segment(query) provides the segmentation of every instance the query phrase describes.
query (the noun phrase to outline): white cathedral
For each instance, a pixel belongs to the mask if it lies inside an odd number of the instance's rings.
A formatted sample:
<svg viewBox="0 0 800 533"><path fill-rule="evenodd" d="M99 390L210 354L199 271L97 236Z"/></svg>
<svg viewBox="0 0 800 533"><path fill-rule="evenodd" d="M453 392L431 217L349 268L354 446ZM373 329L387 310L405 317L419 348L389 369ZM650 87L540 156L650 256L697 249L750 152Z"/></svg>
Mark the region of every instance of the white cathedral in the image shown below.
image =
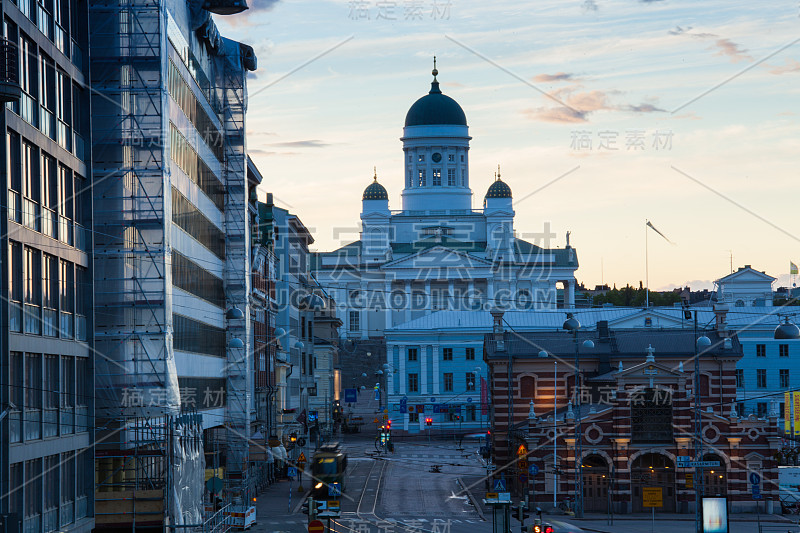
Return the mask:
<svg viewBox="0 0 800 533"><path fill-rule="evenodd" d="M576 252L567 242L565 248L544 248L516 237L512 193L498 173L485 195L482 208L473 208L469 168L469 133L465 113L457 102L441 92L434 67L430 92L413 103L407 114L402 138L405 168L401 210L390 210L388 192L375 176L363 193L360 240L330 252L315 253L312 259L312 269L319 283L328 289L337 303L347 336L359 338L382 337L385 330L439 310L474 310L500 307L508 309L574 308L575 270L579 267Z"/></svg>

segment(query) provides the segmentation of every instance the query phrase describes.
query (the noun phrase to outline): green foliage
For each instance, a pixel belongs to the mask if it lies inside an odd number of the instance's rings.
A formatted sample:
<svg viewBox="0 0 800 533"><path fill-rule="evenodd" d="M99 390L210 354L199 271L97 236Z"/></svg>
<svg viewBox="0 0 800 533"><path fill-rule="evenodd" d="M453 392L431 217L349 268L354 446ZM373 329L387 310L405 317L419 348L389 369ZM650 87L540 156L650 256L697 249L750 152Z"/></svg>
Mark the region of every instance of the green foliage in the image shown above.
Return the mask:
<svg viewBox="0 0 800 533"><path fill-rule="evenodd" d="M644 307L646 300L646 291L643 287L635 288L629 285L620 289L614 288L606 292L606 294L598 294L592 297L592 305L596 307L608 303L622 307ZM680 294L672 291L662 292L650 291L649 298L651 307L670 306L680 302Z"/></svg>

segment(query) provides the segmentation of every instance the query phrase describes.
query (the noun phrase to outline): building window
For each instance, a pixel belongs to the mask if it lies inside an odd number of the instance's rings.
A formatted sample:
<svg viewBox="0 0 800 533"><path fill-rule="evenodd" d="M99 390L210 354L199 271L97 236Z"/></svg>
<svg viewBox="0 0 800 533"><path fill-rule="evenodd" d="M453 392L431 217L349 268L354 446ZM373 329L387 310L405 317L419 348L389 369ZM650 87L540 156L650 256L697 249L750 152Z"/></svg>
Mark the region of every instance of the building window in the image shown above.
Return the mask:
<svg viewBox="0 0 800 533"><path fill-rule="evenodd" d="M444 391L447 392L452 392L453 390L453 373L444 373L443 378L444 376Z"/></svg>
<svg viewBox="0 0 800 533"><path fill-rule="evenodd" d="M225 303L224 285L223 280L178 252L172 251L172 281L173 285L218 307L224 307Z"/></svg>
<svg viewBox="0 0 800 533"><path fill-rule="evenodd" d="M767 416L767 403L765 402L758 402L757 405L757 417L762 418Z"/></svg>
<svg viewBox="0 0 800 533"><path fill-rule="evenodd" d="M222 358L226 358L226 330L193 319L188 317L173 313L173 327L174 331L173 344L174 349L179 351L204 354Z"/></svg>
<svg viewBox="0 0 800 533"><path fill-rule="evenodd" d="M455 160L455 154L448 154L448 161L450 162L454 162Z"/></svg>
<svg viewBox="0 0 800 533"><path fill-rule="evenodd" d="M448 186L456 186L456 178L455 169L453 168L448 168L447 171L447 182Z"/></svg>
<svg viewBox="0 0 800 533"><path fill-rule="evenodd" d="M407 182L407 187L410 188L412 187L413 182L412 171L410 170L408 171Z"/></svg>
<svg viewBox="0 0 800 533"><path fill-rule="evenodd" d="M408 361L417 361L418 359L418 349L416 348L408 348Z"/></svg>
<svg viewBox="0 0 800 533"><path fill-rule="evenodd" d="M439 168L435 168L432 170L433 180L433 186L440 186L442 185L441 176L441 169Z"/></svg>
<svg viewBox="0 0 800 533"><path fill-rule="evenodd" d="M464 162L464 156L462 153L460 156L460 161L463 162Z"/></svg>
<svg viewBox="0 0 800 533"><path fill-rule="evenodd" d="M779 372L779 377L780 385L778 385L782 388L787 388L790 386L789 383L789 369L780 369Z"/></svg>
<svg viewBox="0 0 800 533"><path fill-rule="evenodd" d="M426 170L424 169L419 169L418 174L418 186L422 187L427 185L426 184Z"/></svg>
<svg viewBox="0 0 800 533"><path fill-rule="evenodd" d="M423 154L419 154L418 157L418 162L424 162L425 160L425 155Z"/></svg>
<svg viewBox="0 0 800 533"><path fill-rule="evenodd" d="M766 380L767 382L766 375L766 369L757 369L757 382L756 384L757 388L765 388L767 387Z"/></svg>
<svg viewBox="0 0 800 533"><path fill-rule="evenodd" d="M418 392L418 373L408 373L408 393L414 393Z"/></svg>
<svg viewBox="0 0 800 533"><path fill-rule="evenodd" d="M520 398L529 399L533 399L535 395L535 379L531 376L525 376L520 379L519 387L520 393Z"/></svg>
<svg viewBox="0 0 800 533"><path fill-rule="evenodd" d="M42 295L41 252L33 248L25 247L24 256L25 290L24 323L24 333L41 334L41 299Z"/></svg>
<svg viewBox="0 0 800 533"><path fill-rule="evenodd" d="M474 360L475 358L475 349L473 348L466 348L466 351L465 356L466 360Z"/></svg>
<svg viewBox="0 0 800 533"><path fill-rule="evenodd" d="M442 352L443 356L443 358L442 356L443 361L452 361L453 359L453 349L451 348L443 348Z"/></svg>
<svg viewBox="0 0 800 533"><path fill-rule="evenodd" d="M766 345L762 344L757 344L756 347L756 356L759 357L766 357Z"/></svg>
<svg viewBox="0 0 800 533"><path fill-rule="evenodd" d="M471 422L477 421L476 420L476 407L475 405L470 403L466 407L466 421Z"/></svg>
<svg viewBox="0 0 800 533"><path fill-rule="evenodd" d="M358 311L349 311L349 331L354 332L360 331L360 316Z"/></svg>
<svg viewBox="0 0 800 533"><path fill-rule="evenodd" d="M466 391L474 391L476 387L476 383L475 382L476 378L474 373L469 372L465 374L466 386Z"/></svg>
<svg viewBox="0 0 800 533"><path fill-rule="evenodd" d="M665 402L656 389L645 389L641 395L637 395L636 400L631 403L631 427L633 443L664 443L673 441L672 407L671 402Z"/></svg>
<svg viewBox="0 0 800 533"><path fill-rule="evenodd" d="M461 186L464 187L465 185L465 172L463 168L461 171Z"/></svg>
<svg viewBox="0 0 800 533"><path fill-rule="evenodd" d="M789 355L789 345L787 344L780 344L779 347L779 356L782 357L788 357Z"/></svg>
<svg viewBox="0 0 800 533"><path fill-rule="evenodd" d="M744 388L744 376L743 369L736 369L736 387L739 388Z"/></svg>

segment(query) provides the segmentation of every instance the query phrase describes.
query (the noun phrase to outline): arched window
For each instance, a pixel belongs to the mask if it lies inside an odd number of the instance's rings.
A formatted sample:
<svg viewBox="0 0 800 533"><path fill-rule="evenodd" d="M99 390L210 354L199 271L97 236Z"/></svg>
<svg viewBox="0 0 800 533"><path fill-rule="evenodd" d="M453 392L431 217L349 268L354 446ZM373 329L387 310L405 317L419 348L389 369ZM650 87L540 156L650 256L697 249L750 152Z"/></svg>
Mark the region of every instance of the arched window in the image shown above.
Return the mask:
<svg viewBox="0 0 800 533"><path fill-rule="evenodd" d="M533 399L535 395L535 378L531 376L524 376L520 378L519 385L520 397L527 399Z"/></svg>
<svg viewBox="0 0 800 533"><path fill-rule="evenodd" d="M735 303L735 307L745 307L745 304L743 300L742 299L738 299Z"/></svg>

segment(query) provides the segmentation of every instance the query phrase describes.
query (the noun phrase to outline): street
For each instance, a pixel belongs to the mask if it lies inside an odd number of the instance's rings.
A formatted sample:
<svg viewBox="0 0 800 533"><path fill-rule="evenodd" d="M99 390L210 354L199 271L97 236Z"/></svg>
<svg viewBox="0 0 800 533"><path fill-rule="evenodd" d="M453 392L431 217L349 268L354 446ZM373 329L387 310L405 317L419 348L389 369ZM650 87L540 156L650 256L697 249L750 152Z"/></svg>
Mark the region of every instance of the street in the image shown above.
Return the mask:
<svg viewBox="0 0 800 533"><path fill-rule="evenodd" d="M479 533L492 531L491 510L483 508L480 500L484 492L485 469L477 453L477 445L472 443L461 446L452 441L396 441L394 454L378 454L370 438L362 436L344 438L343 445L348 455L348 467L345 490L340 498L341 518L331 520L331 532L341 533ZM545 522L553 525L556 533L645 533L653 529L661 533L684 533L693 529L693 516L656 514L655 528L648 516L616 516L612 526L605 515L589 515L580 520L561 515L556 516L544 515ZM308 517L302 511L303 498L297 490L298 482L277 482L257 498L257 523L250 529L254 533L303 533L308 531ZM755 515L732 515L730 533L759 532ZM773 516L768 523L763 516L764 531L772 533L800 533L798 527L782 517ZM512 519L512 532L520 531L519 521ZM303 482L304 489L308 490L312 482L307 477ZM472 499L464 490L465 486L472 492ZM481 507L476 509L473 500ZM530 517L525 524L533 523Z"/></svg>

